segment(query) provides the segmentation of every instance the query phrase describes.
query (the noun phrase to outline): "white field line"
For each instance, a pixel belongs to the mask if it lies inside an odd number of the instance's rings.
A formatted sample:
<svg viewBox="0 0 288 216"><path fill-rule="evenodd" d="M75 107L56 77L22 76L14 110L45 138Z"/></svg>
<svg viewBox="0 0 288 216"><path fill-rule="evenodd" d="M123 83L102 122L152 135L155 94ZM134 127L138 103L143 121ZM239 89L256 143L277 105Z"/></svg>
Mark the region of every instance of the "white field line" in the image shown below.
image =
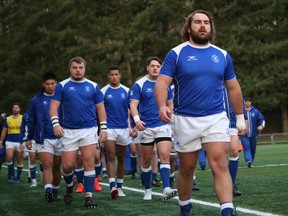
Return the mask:
<svg viewBox="0 0 288 216"><path fill-rule="evenodd" d="M245 208L239 207L237 205L236 210L238 212L239 212L257 215L258 216L282 216L280 215L274 214L266 212L263 212ZM191 202L206 206L214 207L219 209L220 207L218 203L213 203L199 200L193 199L191 199ZM139 193L143 193L144 195L144 190L123 186L123 189ZM288 166L288 164L272 164L268 165L255 166L252 168L257 167L267 167L284 166ZM156 192L152 192L152 194L158 196L162 196L162 193ZM107 183L99 182L101 185L109 187L109 184ZM172 199L174 199L178 200L180 198L177 196ZM28 172L28 169L24 169L22 170ZM7 168L7 166L4 165L2 166ZM245 167L238 167L241 168L247 168Z"/></svg>

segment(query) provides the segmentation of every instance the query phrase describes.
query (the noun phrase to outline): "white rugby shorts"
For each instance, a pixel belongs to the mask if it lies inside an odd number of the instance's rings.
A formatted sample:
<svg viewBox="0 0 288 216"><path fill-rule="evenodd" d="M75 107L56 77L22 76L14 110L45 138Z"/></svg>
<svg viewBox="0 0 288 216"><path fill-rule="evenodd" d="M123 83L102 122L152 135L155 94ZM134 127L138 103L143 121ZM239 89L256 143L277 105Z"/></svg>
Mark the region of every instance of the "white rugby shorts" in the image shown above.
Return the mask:
<svg viewBox="0 0 288 216"><path fill-rule="evenodd" d="M227 117L226 112L221 113L202 117L189 117L177 115L172 116L171 126L173 131L174 144L174 148L179 152L193 152L197 151L202 148L202 143L219 142L230 142L229 121Z"/></svg>

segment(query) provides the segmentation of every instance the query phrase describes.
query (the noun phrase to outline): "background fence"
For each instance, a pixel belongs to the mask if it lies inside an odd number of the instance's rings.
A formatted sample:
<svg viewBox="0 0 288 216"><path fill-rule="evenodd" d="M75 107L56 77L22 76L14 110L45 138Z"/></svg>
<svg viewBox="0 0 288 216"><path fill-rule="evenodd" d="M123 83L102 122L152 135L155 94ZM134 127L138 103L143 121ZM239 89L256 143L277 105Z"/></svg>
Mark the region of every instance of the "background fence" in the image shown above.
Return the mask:
<svg viewBox="0 0 288 216"><path fill-rule="evenodd" d="M258 137L257 144L275 144L288 143L288 133L273 133L271 134L259 134Z"/></svg>

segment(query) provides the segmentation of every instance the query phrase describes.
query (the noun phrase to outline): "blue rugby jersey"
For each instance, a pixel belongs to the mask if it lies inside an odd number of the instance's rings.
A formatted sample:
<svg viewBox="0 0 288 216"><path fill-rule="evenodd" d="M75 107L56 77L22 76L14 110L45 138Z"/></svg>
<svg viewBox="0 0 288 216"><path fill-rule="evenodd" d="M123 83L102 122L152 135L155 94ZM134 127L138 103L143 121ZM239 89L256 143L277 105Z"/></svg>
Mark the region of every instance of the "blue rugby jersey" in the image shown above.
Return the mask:
<svg viewBox="0 0 288 216"><path fill-rule="evenodd" d="M101 89L102 94L103 92L105 109L107 117L107 128L115 129L128 128L128 118L129 100L130 92L129 88L121 84L117 87L113 87L109 84L107 85Z"/></svg>
<svg viewBox="0 0 288 216"><path fill-rule="evenodd" d="M167 124L167 123L162 122L159 116L159 113L154 94L154 90L156 82L156 80L154 81L148 79L148 76L144 76L144 77L135 82L131 90L131 93L130 100L138 100L139 102L138 108L139 112L140 119L147 124L144 126L147 128L152 128L160 126ZM172 92L170 87L169 86L168 93L168 100L172 100Z"/></svg>
<svg viewBox="0 0 288 216"><path fill-rule="evenodd" d="M103 102L103 95L97 83L87 79L80 81L75 81L69 78L64 80L57 85L53 98L55 100L61 102L61 108L63 113L62 120L62 126L67 129L80 129L89 128L97 126L96 108L95 105Z"/></svg>
<svg viewBox="0 0 288 216"><path fill-rule="evenodd" d="M159 74L164 75L173 79L175 87L174 96L174 113L180 115L197 117L215 114L225 111L223 104L223 91L222 86L223 80L230 80L236 77L231 57L227 52L214 45L210 44L204 47L200 47L194 46L187 41L170 50L165 58Z"/></svg>

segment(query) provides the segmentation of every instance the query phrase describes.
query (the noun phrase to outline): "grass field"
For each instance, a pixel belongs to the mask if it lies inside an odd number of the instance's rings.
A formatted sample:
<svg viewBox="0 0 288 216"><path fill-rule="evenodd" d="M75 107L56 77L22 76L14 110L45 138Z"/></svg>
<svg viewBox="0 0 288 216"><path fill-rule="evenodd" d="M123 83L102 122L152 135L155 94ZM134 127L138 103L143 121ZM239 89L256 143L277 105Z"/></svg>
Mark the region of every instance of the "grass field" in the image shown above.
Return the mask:
<svg viewBox="0 0 288 216"><path fill-rule="evenodd" d="M93 196L99 206L94 209L87 209L83 206L84 202L84 194L78 194L74 193L74 199L71 206L65 206L63 199L49 206L44 198L44 189L40 182L39 175L37 188L30 188L30 184L27 181L28 173L23 171L22 178L22 183L18 185L9 185L7 182L7 170L4 165L0 174L0 215L7 216L33 215L60 216L68 215L72 216L77 215L122 216L148 216L152 215L161 216L179 215L178 203L177 199L173 199L166 203L161 201L162 188L153 188L154 195L152 201L143 201L143 189L139 185L139 178L132 181L128 175L124 181L126 197L113 200L110 197L108 184L106 178L102 183L103 191L99 193L94 192ZM234 198L234 204L237 208L237 216L248 215L261 215L265 216L274 215L288 215L288 161L287 156L288 148L288 144L280 144L278 145L259 145L257 148L256 160L252 169L246 168L242 153L240 153L241 158L240 163L237 181L239 190L242 192L242 196ZM196 173L197 177L197 184L201 190L193 192L192 198L193 206L192 215L221 215L217 199L212 195L213 191L213 185L211 171L209 168L203 171L199 168ZM62 198L65 186L63 181L59 192Z"/></svg>

